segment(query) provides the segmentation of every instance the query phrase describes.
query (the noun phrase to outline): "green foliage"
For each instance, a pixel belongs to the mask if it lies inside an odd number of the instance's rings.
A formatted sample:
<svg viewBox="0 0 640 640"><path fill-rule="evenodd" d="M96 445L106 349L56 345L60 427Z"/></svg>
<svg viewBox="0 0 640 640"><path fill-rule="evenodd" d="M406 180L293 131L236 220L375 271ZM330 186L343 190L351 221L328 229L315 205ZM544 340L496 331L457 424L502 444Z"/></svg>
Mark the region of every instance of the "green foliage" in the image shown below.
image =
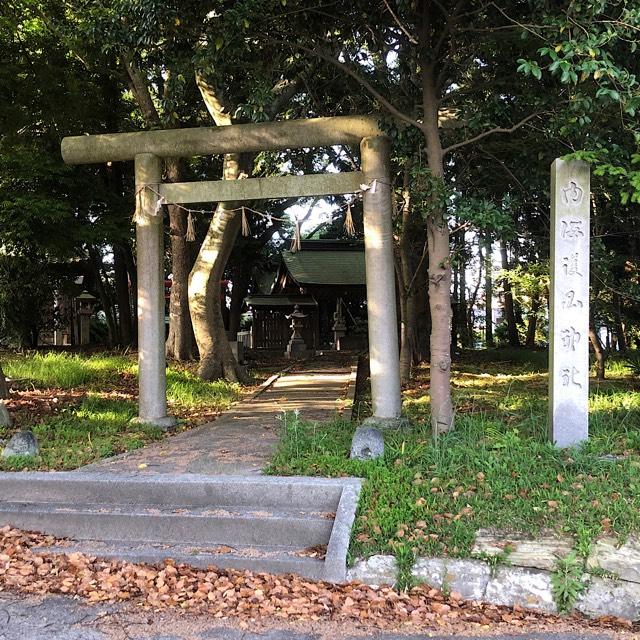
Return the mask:
<svg viewBox="0 0 640 640"><path fill-rule="evenodd" d="M513 218L511 210L509 198L505 197L499 205L486 199L470 197L466 198L462 197L456 200L452 208L460 222L468 222L481 231L494 233L507 237L511 236L513 232Z"/></svg>
<svg viewBox="0 0 640 640"><path fill-rule="evenodd" d="M552 589L555 601L559 611L565 613L571 611L575 603L579 596L584 590L586 586L582 579L584 567L582 561L575 552L572 552L565 557L557 560L554 572L551 577Z"/></svg>
<svg viewBox="0 0 640 640"><path fill-rule="evenodd" d="M507 270L502 270L495 274L496 280L507 280L511 285L513 298L526 305L531 303L533 299L539 299L547 297L550 280L548 261L540 261L533 263L525 264L516 266Z"/></svg>
<svg viewBox="0 0 640 640"><path fill-rule="evenodd" d="M4 140L0 144L0 242L13 253L27 253L37 252L40 260L52 254L69 256L81 240L82 230L76 223L71 212L67 189L72 172L62 164L61 160L43 152L41 146L35 143L28 146L20 145L10 145ZM24 242L28 237L29 243Z"/></svg>
<svg viewBox="0 0 640 640"><path fill-rule="evenodd" d="M167 397L169 402L177 406L188 408L214 407L218 410L224 410L240 397L240 386L223 380L211 381L203 381L194 374L184 369L169 369L167 375Z"/></svg>
<svg viewBox="0 0 640 640"><path fill-rule="evenodd" d="M447 203L451 194L443 180L433 175L430 169L421 165L412 167L411 172L411 194L413 206L419 211L422 217L426 218L435 216L439 225L445 224L445 218L443 217L447 208Z"/></svg>
<svg viewBox="0 0 640 640"><path fill-rule="evenodd" d="M627 357L627 362L626 367L632 372L634 376L640 378L640 353L634 352Z"/></svg>
<svg viewBox="0 0 640 640"><path fill-rule="evenodd" d="M60 289L64 281L61 270L54 265L49 269L42 269L42 262L35 257L5 255L0 250L0 341L16 341L23 346L36 346L39 332L45 328L43 320L52 306L53 292Z"/></svg>
<svg viewBox="0 0 640 640"><path fill-rule="evenodd" d="M138 368L136 361L129 356L110 354L100 354L88 356L50 352L45 354L36 353L32 355L7 358L4 362L5 374L10 377L27 381L37 386L67 389L82 387L98 390L107 390L119 378L135 380ZM187 369L170 367L167 373L167 396L170 403L183 408L194 408L210 407L216 410L224 410L239 398L240 392L239 385L221 381L203 381Z"/></svg>
<svg viewBox="0 0 640 640"><path fill-rule="evenodd" d="M593 94L594 101L593 108L613 103L633 118L640 105L640 85L632 65L628 61L633 59L638 45L637 33L640 28L640 11L630 2L604 2L600 0L586 0L580 3L573 3L567 11L547 11L533 31L548 44L539 48L538 52L544 71L558 78L561 84L575 86L577 91ZM518 71L542 80L542 70L535 60L519 59Z"/></svg>

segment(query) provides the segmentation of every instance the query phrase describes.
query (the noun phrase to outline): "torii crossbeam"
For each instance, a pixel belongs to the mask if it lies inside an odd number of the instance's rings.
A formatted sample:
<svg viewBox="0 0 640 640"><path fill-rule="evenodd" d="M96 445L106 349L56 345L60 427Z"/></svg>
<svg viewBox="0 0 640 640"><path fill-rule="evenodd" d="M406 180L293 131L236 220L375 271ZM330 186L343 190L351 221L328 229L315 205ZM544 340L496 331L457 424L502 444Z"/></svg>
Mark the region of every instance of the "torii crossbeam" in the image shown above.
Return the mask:
<svg viewBox="0 0 640 640"><path fill-rule="evenodd" d="M173 203L240 201L254 199L331 195L358 192L361 184L376 185L363 193L368 324L373 416L385 420L399 418L401 405L398 340L393 250L391 186L389 172L389 141L371 116L343 116L281 122L68 137L61 144L63 160L70 164L106 163L112 161L135 160L137 265L138 277L139 408L138 421L167 428L176 423L167 413L164 315L163 220L156 212L159 197ZM358 172L169 184L162 184L162 158L333 146L334 145L360 146L362 171Z"/></svg>

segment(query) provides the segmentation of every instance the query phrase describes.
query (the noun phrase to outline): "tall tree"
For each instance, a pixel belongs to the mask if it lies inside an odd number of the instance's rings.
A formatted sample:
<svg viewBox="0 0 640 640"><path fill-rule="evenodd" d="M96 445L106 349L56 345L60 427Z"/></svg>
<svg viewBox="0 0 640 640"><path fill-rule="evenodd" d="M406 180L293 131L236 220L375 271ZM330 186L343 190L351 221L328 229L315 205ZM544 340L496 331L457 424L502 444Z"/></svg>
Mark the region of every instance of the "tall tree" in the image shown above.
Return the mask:
<svg viewBox="0 0 640 640"><path fill-rule="evenodd" d="M544 98L520 100L524 93L531 99L533 81L515 82L517 59L526 52L533 53L537 43L521 38L523 29L511 22L527 22L533 16L532 7L522 2L510 2L511 19L493 4L462 0L451 5L438 2L384 2L354 3L333 22L320 10L288 5L280 12L284 15L294 10L314 16L315 36L287 42L292 48L339 70L354 82L355 91L366 91L375 104L389 114L388 131L399 142L409 134L401 128L409 126L419 134L413 138L423 165L412 182L426 221L429 262L428 280L431 317L431 338L430 342L432 427L435 435L449 430L453 423L450 378L451 271L447 207L452 169L467 148L493 136L514 133L538 120L548 107ZM276 26L285 32L281 22L271 19L270 37L273 41ZM457 121L457 128L444 129L440 125L443 120ZM281 37L277 43L282 47L287 41Z"/></svg>

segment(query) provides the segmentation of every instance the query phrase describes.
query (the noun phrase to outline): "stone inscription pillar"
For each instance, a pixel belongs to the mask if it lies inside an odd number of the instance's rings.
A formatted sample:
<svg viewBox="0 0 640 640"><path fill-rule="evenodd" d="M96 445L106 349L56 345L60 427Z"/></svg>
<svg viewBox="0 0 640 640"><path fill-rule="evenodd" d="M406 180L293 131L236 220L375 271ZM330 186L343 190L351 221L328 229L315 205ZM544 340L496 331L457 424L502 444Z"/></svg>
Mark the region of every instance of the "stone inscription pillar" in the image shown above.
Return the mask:
<svg viewBox="0 0 640 640"><path fill-rule="evenodd" d="M361 145L361 156L362 170L368 185L376 184L364 192L363 201L369 346L373 418L392 419L400 418L401 398L394 264L393 257L392 210L389 170L390 142L385 136L363 138Z"/></svg>
<svg viewBox="0 0 640 640"><path fill-rule="evenodd" d="M164 271L163 216L156 211L158 196L144 186L149 184L156 189L162 180L162 159L152 154L144 153L135 156L136 208L136 225L138 300L137 317L138 321L139 401L139 422L158 426L166 429L175 425L175 419L167 416L166 385Z"/></svg>
<svg viewBox="0 0 640 640"><path fill-rule="evenodd" d="M589 310L590 230L590 167L585 162L556 159L551 168L551 261L549 347L549 407L550 440L560 447L568 447L588 439Z"/></svg>

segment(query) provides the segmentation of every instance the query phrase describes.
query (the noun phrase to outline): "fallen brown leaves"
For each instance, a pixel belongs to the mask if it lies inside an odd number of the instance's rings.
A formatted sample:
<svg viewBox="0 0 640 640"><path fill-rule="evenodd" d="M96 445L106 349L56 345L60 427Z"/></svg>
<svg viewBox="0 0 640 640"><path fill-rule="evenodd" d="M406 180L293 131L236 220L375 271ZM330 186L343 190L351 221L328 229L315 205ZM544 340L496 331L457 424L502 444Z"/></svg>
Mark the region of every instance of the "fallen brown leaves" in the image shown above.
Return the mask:
<svg viewBox="0 0 640 640"><path fill-rule="evenodd" d="M16 424L16 428L20 426L29 426L40 422L45 419L58 414L64 410L79 404L86 395L86 390L82 389L73 390L53 389L38 389L33 388L19 390L11 389L7 406Z"/></svg>
<svg viewBox="0 0 640 640"><path fill-rule="evenodd" d="M21 427L31 427L59 414L63 411L78 407L87 395L89 387L81 386L74 389L50 388L39 389L22 383L21 385L12 384L7 406L14 420L16 430ZM92 393L104 399L125 400L135 402L138 396L137 377L122 372L113 382L110 390L104 390L92 389ZM190 428L215 420L221 413L220 409L206 406L198 407L185 407L171 403L171 414L183 421L183 429Z"/></svg>
<svg viewBox="0 0 640 640"><path fill-rule="evenodd" d="M484 628L507 623L512 626L565 624L567 619L525 611L519 607L510 608L465 601L456 592L447 597L437 590L426 586L416 587L403 594L388 587L374 588L358 583L342 585L310 581L291 575L278 576L240 571L213 569L201 570L167 561L163 567L97 560L79 553L47 554L45 548L59 542L52 537L4 527L0 529L0 591L9 590L32 594L62 593L81 597L91 602L108 602L129 601L154 609L176 608L206 613L216 618L265 619L304 621L333 621L384 628L395 628L407 625L419 627L441 627L456 624ZM628 623L614 618L602 619L595 623L574 617L576 623L616 629L631 628Z"/></svg>

